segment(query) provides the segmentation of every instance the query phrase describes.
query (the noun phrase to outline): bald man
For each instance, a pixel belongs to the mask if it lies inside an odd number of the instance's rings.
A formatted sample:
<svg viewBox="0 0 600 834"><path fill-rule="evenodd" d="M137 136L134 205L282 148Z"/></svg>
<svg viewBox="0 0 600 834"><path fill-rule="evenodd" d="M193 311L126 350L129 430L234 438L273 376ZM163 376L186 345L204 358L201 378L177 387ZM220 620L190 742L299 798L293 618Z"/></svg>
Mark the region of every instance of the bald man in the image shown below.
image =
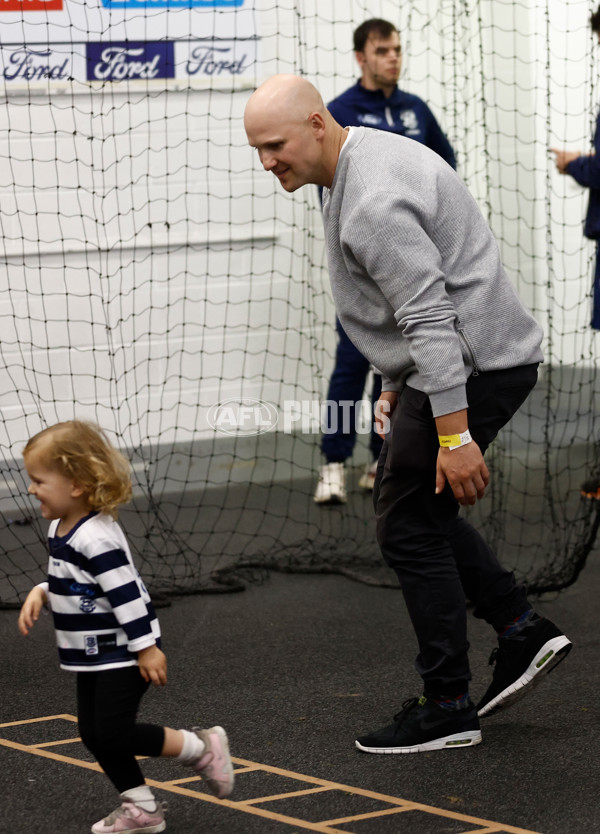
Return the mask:
<svg viewBox="0 0 600 834"><path fill-rule="evenodd" d="M379 544L385 561L397 574L419 645L416 667L423 680L423 696L407 700L391 724L356 739L357 748L368 753L408 753L476 745L481 741L479 718L517 701L570 651L571 642L552 622L536 614L513 574L505 569L476 530L459 515L460 505L471 505L483 497L490 477L482 454L536 385L542 330L519 300L501 264L498 247L473 198L453 169L429 148L410 139L365 127L344 128L332 119L315 87L305 79L283 74L269 79L250 97L244 116L249 143L257 149L260 161L290 193L309 183L323 186L323 219L333 295L341 324L360 352L383 374L383 388L375 416L384 439L373 493ZM475 616L486 620L498 635L493 679L476 707L471 700L465 596L473 604Z"/></svg>
<svg viewBox="0 0 600 834"><path fill-rule="evenodd" d="M381 18L371 18L362 22L353 33L354 55L360 71L360 78L349 88L327 104L327 108L338 124L373 127L407 137L427 145L456 169L456 161L454 151L428 105L419 97L400 88L398 84L403 62L400 34L395 25ZM328 430L322 436L320 445L325 462L321 465L313 501L324 506L346 502L346 462L352 455L357 438L356 419L371 367L367 359L358 351L336 318L337 344L334 363L327 391L327 414ZM369 460L358 482L358 487L372 492L379 457L383 443L369 414L371 426L368 440ZM381 393L381 375L373 373L370 398L374 407Z"/></svg>
<svg viewBox="0 0 600 834"><path fill-rule="evenodd" d="M269 79L251 96L245 109L244 122L250 145L256 148L263 167L274 174L286 191L292 192L309 183L330 187L335 171L340 150L348 134L334 120L326 108L320 95L314 86L306 80L292 75L280 75Z"/></svg>

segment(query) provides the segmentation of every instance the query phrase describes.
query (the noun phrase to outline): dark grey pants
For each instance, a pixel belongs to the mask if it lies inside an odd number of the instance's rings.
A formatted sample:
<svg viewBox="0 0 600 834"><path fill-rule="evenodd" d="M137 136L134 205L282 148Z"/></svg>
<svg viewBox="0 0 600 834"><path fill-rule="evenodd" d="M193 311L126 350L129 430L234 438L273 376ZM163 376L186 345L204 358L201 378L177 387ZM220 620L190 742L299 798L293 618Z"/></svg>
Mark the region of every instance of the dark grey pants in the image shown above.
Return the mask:
<svg viewBox="0 0 600 834"><path fill-rule="evenodd" d="M502 567L494 553L475 529L459 515L459 505L448 486L440 495L435 495L436 464L439 447L435 423L427 395L407 386L401 393L379 461L374 493L378 541L385 561L397 574L419 645L416 667L424 682L424 690L431 695L456 695L467 691L471 677L468 660L466 599L473 603L475 616L484 619L498 630L531 607L523 588L516 583L513 573ZM467 383L468 417L471 434L483 453L530 393L537 379L537 364L502 371L489 372L470 377Z"/></svg>

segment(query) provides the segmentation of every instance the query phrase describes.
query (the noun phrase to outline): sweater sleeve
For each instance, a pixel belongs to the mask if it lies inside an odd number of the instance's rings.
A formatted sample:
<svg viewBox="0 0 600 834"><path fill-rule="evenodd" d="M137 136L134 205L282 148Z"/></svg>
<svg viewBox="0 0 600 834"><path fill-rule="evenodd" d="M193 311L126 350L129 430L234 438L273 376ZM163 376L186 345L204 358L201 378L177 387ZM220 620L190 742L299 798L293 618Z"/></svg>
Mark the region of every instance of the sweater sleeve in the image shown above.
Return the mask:
<svg viewBox="0 0 600 834"><path fill-rule="evenodd" d="M595 153L588 155L583 155L572 161L566 167L566 172L576 180L581 185L588 188L596 189L600 189L600 161Z"/></svg>
<svg viewBox="0 0 600 834"><path fill-rule="evenodd" d="M392 382L389 378L382 374L381 373L382 379L382 392L391 391L398 392L400 387L397 383Z"/></svg>
<svg viewBox="0 0 600 834"><path fill-rule="evenodd" d="M593 139L593 152L589 154L583 154L571 162L566 167L565 171L577 181L581 186L592 189L600 189L600 111L597 118L595 133Z"/></svg>

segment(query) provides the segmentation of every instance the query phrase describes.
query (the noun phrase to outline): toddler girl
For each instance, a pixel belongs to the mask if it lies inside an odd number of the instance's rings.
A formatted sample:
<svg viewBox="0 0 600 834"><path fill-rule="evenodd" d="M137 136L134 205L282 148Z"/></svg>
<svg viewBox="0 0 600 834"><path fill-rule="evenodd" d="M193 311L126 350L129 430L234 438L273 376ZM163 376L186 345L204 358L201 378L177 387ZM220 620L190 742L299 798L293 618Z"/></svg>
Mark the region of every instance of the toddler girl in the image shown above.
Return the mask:
<svg viewBox="0 0 600 834"><path fill-rule="evenodd" d="M53 615L61 668L76 672L78 723L81 738L121 795L121 806L90 829L95 834L112 834L119 832L151 834L165 830L164 805L158 803L143 777L135 756L171 757L189 766L202 777L216 797L224 798L233 791L234 778L227 736L222 728L182 730L135 722L140 701L150 683L159 686L167 684L166 658L160 647L160 630L150 597L133 563L125 535L116 521L118 507L132 497L128 461L110 445L103 431L93 424L75 420L56 424L31 438L24 449L25 466L30 479L29 493L39 500L43 518L50 520L48 581L33 588L22 606L18 622L21 633L27 635L37 619L43 605L48 603Z"/></svg>

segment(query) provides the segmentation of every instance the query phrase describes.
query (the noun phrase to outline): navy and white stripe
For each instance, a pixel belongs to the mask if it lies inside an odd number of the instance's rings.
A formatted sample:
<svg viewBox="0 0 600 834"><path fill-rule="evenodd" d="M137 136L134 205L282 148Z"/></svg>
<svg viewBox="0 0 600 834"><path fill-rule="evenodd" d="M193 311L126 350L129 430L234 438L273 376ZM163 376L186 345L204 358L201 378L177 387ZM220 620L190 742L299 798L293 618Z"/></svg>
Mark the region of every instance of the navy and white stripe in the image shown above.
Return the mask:
<svg viewBox="0 0 600 834"><path fill-rule="evenodd" d="M160 628L150 597L133 562L126 538L118 523L105 514L92 513L84 518L65 536L56 535L59 519L52 522L49 531L48 597L54 620L61 668L77 671L112 669L137 664L137 652L154 644L160 645Z"/></svg>

